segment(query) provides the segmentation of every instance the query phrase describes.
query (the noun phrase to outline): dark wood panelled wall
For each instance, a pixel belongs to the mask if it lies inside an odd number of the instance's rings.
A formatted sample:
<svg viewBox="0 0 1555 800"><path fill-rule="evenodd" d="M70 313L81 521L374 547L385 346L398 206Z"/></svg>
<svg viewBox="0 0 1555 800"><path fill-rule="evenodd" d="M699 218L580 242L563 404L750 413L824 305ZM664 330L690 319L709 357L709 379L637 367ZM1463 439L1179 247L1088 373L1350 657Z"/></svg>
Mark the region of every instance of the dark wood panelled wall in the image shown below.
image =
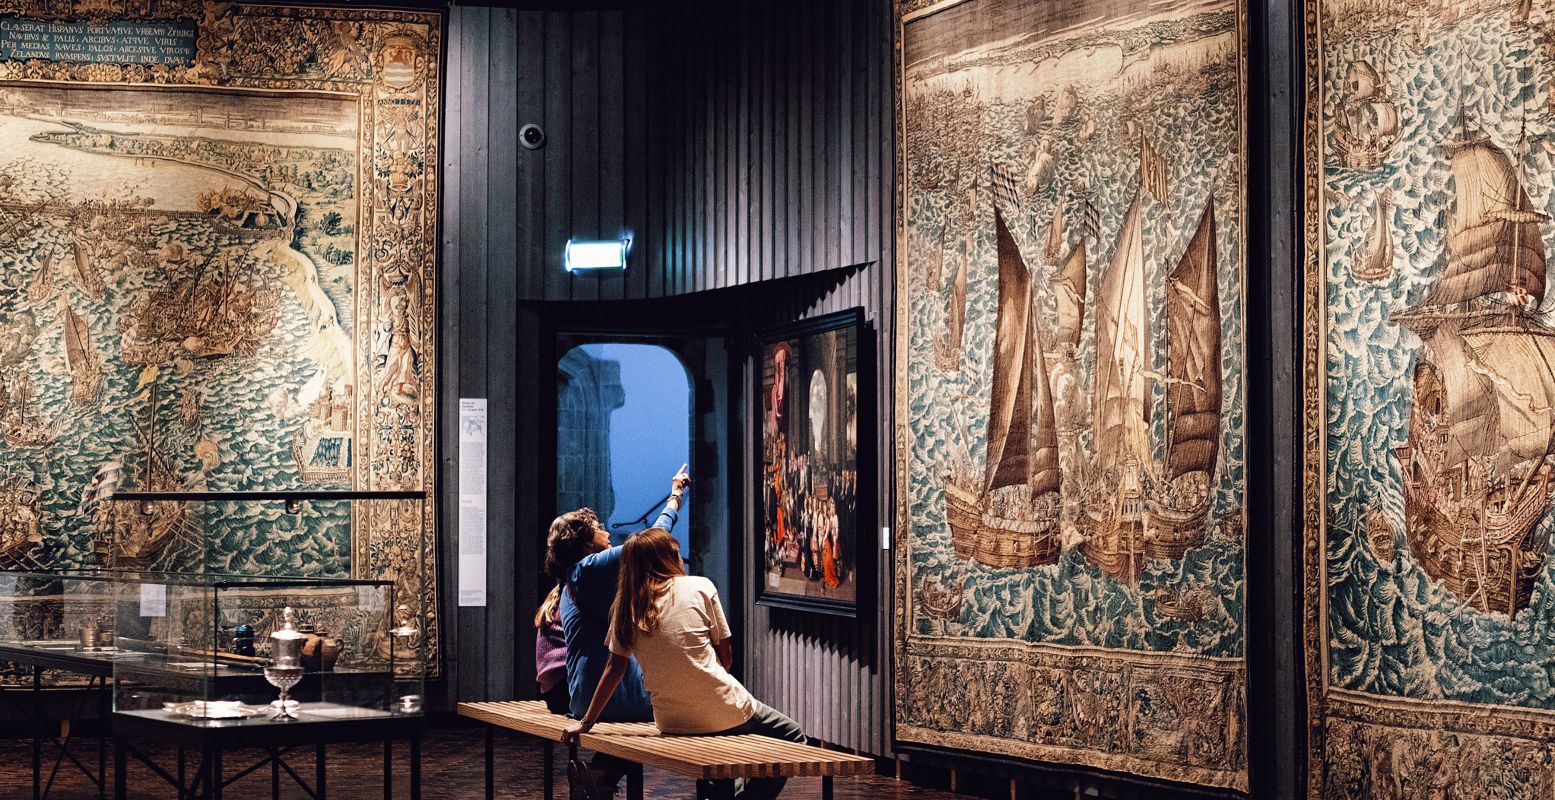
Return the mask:
<svg viewBox="0 0 1555 800"><path fill-rule="evenodd" d="M525 696L533 692L532 632L526 623L541 583L537 556L551 509L544 499L543 432L534 429L535 393L552 389L542 319L570 302L635 301L758 285L728 297L742 342L762 326L855 306L865 307L878 352L878 519L890 519L890 389L894 259L891 28L889 0L804 0L788 3L670 2L606 11L539 11L457 6L450 12L445 125L442 364L443 443L457 442L457 398L487 397L491 407L489 488L489 604L484 608L457 607L457 507L449 501L442 512L447 677L440 701ZM864 599L856 622L753 606L748 585L727 601L743 621L743 677L758 697L794 715L815 737L873 754L890 753L889 558L881 554L874 597ZM625 272L568 275L561 266L566 239L625 236L634 240ZM457 448L445 445L440 480L444 499L458 490ZM517 145L516 132L526 122L543 126L548 142L533 152ZM761 283L835 270L822 279Z"/></svg>

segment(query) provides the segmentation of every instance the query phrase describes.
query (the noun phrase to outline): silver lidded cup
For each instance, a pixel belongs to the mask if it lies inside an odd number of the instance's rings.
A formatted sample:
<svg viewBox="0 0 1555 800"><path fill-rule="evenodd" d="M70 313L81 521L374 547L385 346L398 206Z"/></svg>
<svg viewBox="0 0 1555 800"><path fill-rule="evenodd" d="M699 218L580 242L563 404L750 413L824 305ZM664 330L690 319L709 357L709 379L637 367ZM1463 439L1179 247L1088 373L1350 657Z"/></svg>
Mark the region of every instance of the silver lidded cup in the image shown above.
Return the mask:
<svg viewBox="0 0 1555 800"><path fill-rule="evenodd" d="M297 719L294 709L297 703L289 699L288 691L300 681L305 671L301 662L301 651L306 636L297 630L294 610L289 605L282 611L282 625L270 635L272 664L264 668L265 679L280 691L279 699L271 703L271 707L277 709L273 719L280 720Z"/></svg>

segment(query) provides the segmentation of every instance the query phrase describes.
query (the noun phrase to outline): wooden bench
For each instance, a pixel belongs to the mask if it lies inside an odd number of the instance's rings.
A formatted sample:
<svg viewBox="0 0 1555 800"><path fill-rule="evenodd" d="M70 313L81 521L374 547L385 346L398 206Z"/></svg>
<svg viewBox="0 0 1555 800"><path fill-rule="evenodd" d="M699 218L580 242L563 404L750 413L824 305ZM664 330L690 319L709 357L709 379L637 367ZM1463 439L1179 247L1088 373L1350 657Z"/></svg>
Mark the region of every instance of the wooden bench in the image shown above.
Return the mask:
<svg viewBox="0 0 1555 800"><path fill-rule="evenodd" d="M716 798L729 791L729 784L717 782L740 778L785 777L821 777L823 800L833 798L833 776L871 774L876 766L873 759L757 735L723 736L662 736L651 723L600 723L581 737L580 746L634 763L638 767L628 774L627 800L642 800L642 765L648 765L696 779L698 798ZM549 712L541 701L459 703L458 714L486 723L486 798L494 800L493 729L502 728L542 739L545 747L544 786L546 800L551 800L554 790L553 747L572 720Z"/></svg>

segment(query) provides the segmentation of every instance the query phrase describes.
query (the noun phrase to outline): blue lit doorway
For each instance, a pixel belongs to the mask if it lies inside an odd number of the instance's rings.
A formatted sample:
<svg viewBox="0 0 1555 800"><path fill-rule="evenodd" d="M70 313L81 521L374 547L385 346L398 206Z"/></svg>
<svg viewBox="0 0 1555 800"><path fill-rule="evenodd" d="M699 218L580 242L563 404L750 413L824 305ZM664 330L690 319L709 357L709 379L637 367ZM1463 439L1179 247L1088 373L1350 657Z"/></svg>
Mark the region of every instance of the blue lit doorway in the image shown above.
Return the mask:
<svg viewBox="0 0 1555 800"><path fill-rule="evenodd" d="M684 464L693 464L694 385L683 361L663 344L615 341L578 344L565 351L558 361L557 412L557 511L592 507L610 531L614 545L654 522L669 492L671 476ZM687 502L672 533L680 540L683 557L690 558L696 504Z"/></svg>

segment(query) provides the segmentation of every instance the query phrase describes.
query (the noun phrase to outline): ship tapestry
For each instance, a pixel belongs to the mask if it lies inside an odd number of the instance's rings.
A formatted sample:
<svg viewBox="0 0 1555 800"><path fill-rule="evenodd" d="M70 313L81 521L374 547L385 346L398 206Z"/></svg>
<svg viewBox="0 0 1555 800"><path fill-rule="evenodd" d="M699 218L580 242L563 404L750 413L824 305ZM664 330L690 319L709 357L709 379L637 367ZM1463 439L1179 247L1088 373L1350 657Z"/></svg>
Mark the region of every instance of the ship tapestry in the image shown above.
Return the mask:
<svg viewBox="0 0 1555 800"><path fill-rule="evenodd" d="M1049 3L969 0L899 3L902 114L898 372L897 736L900 741L1073 764L1223 788L1245 789L1243 341L1243 8L1233 0Z"/></svg>
<svg viewBox="0 0 1555 800"><path fill-rule="evenodd" d="M180 570L182 553L201 553L207 570L238 573L393 578L425 622L434 671L437 629L431 503L335 503L301 523L275 505L158 504L148 509L104 500L111 492L291 489L419 490L431 486L434 419L434 279L442 19L437 13L129 0L108 4L118 19L169 22L198 32L193 62L134 64L0 60L0 481L0 567L33 569L111 566ZM5 5L7 16L56 22L85 4L25 0Z"/></svg>
<svg viewBox="0 0 1555 800"><path fill-rule="evenodd" d="M759 603L850 615L855 612L859 573L859 520L857 490L859 485L858 386L862 309L854 309L764 331L760 348L761 399L761 483L758 493L762 560L758 576Z"/></svg>
<svg viewBox="0 0 1555 800"><path fill-rule="evenodd" d="M1548 296L1555 160L1555 14L1529 2L1308 0L1308 45L1306 338L1304 570L1311 796L1329 798L1547 798L1555 794L1555 695L1549 666L1555 658L1555 564L1551 564L1551 483L1555 465L1555 330Z"/></svg>

